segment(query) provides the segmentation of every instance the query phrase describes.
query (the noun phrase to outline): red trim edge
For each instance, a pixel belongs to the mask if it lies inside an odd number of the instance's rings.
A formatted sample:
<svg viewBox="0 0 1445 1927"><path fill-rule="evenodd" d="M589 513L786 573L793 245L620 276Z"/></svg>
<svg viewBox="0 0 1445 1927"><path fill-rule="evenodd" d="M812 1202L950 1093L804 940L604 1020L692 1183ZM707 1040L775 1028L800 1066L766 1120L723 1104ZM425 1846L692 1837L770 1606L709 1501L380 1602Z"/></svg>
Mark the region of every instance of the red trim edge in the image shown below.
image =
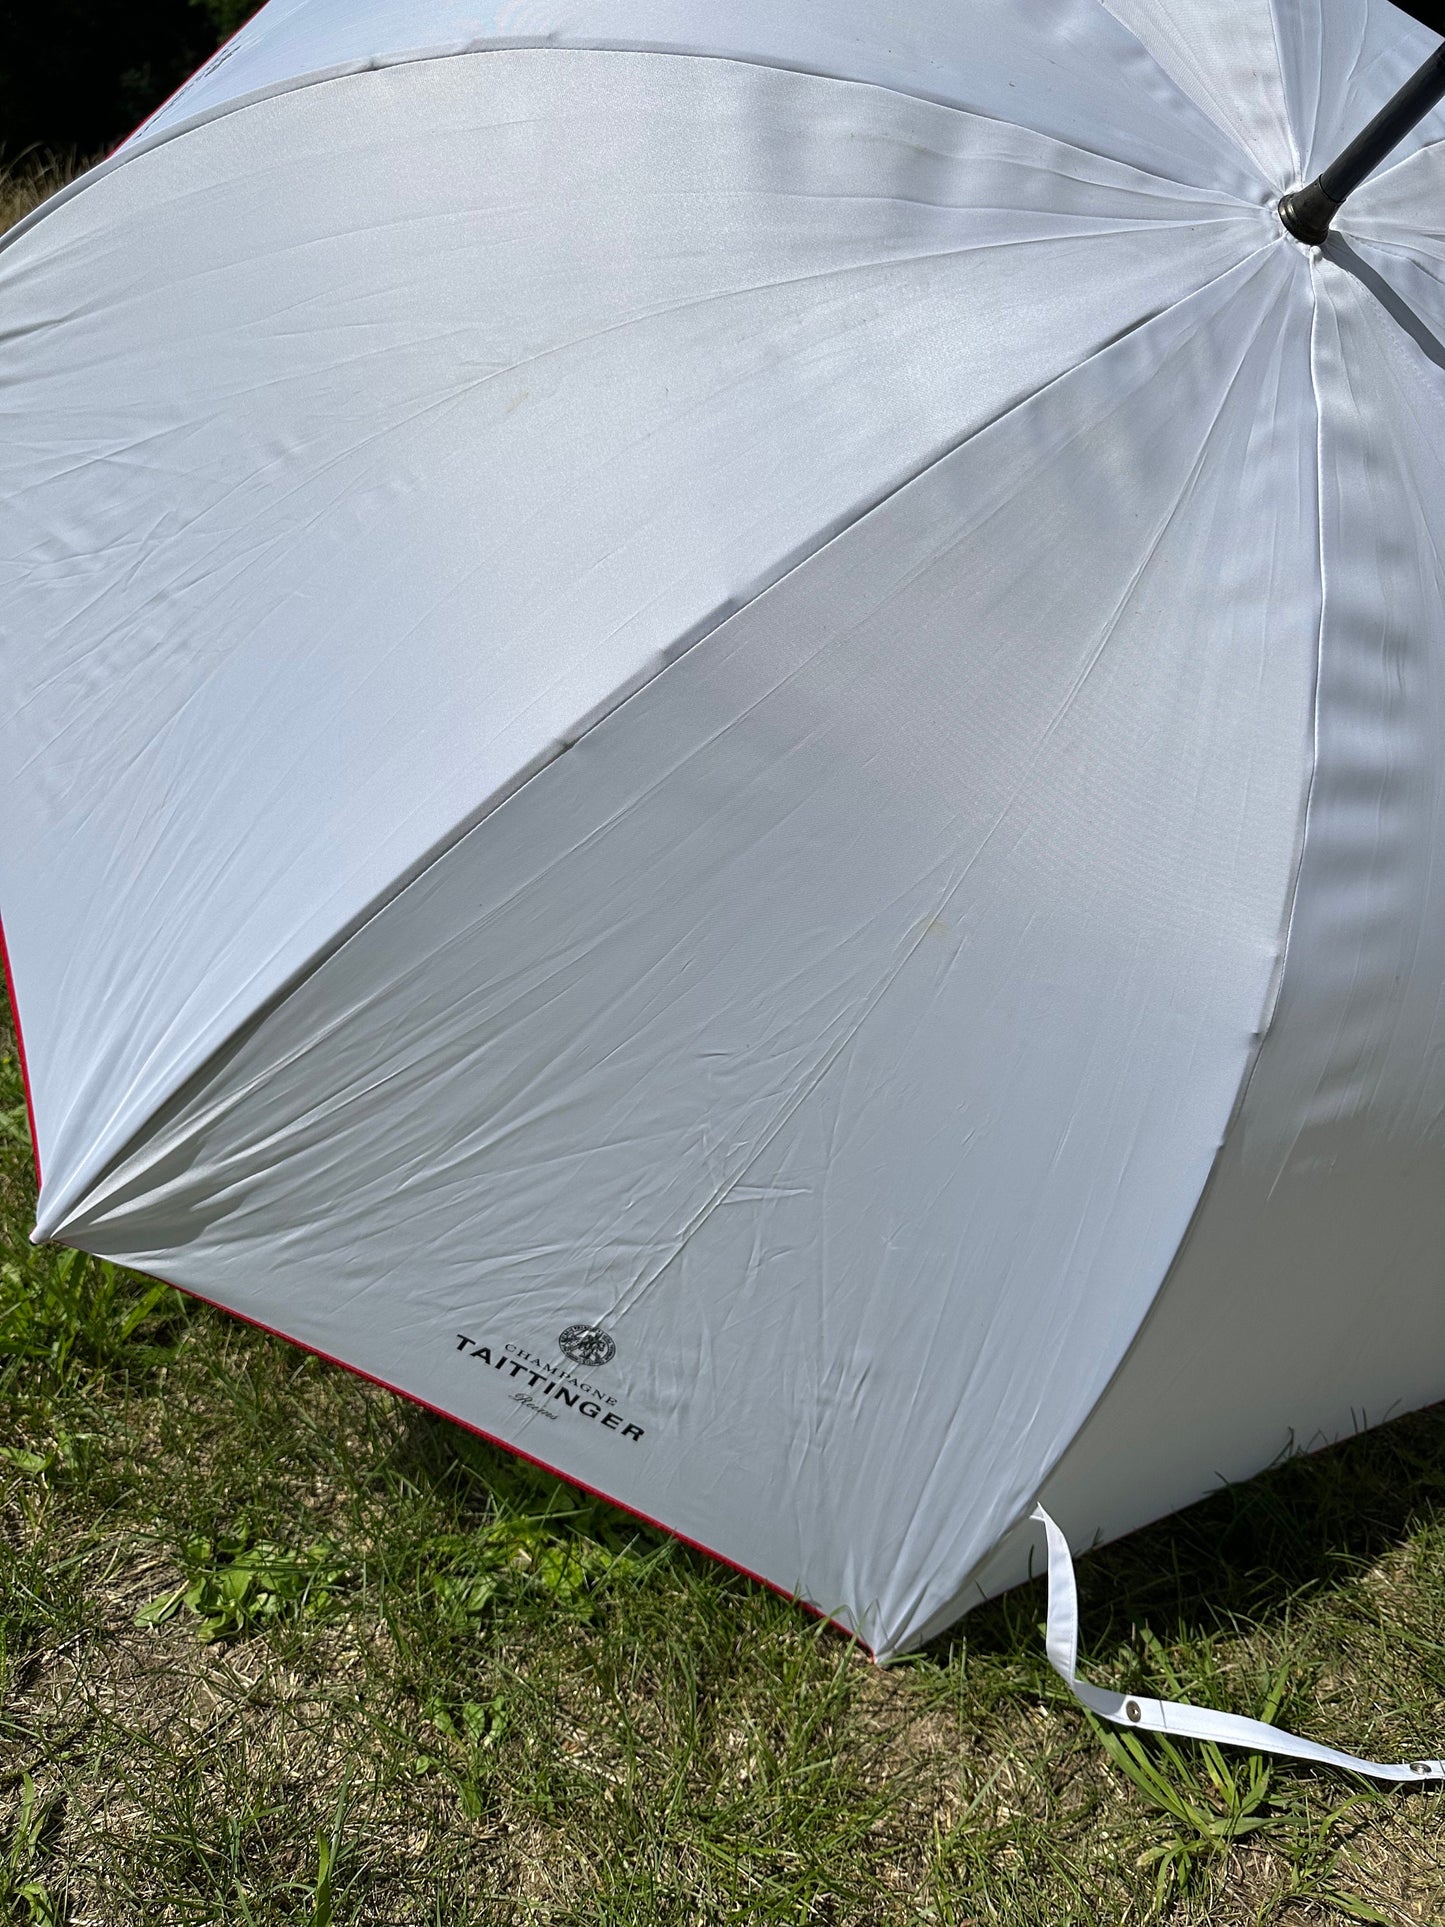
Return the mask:
<svg viewBox="0 0 1445 1927"><path fill-rule="evenodd" d="M784 1587L617 1498L430 1401L191 1288L156 1278L159 1282L348 1373L416 1405L578 1489L721 1564L797 1606L824 1623L875 1660L874 1650L856 1632ZM8 950L0 922L0 960L13 1019L38 1186L42 1181L32 1090Z"/></svg>
<svg viewBox="0 0 1445 1927"><path fill-rule="evenodd" d="M37 1188L42 1182L40 1161L33 1095L10 959L4 935L3 921L0 921L0 968L3 974L16 1037L18 1059L24 1091L36 1177Z"/></svg>
<svg viewBox="0 0 1445 1927"><path fill-rule="evenodd" d="M859 1648L876 1664L875 1651L856 1633L831 1616L775 1582L617 1498L426 1399L214 1299L186 1286L177 1286L150 1273L141 1273L249 1326L421 1408L629 1516L715 1561L798 1607Z"/></svg>

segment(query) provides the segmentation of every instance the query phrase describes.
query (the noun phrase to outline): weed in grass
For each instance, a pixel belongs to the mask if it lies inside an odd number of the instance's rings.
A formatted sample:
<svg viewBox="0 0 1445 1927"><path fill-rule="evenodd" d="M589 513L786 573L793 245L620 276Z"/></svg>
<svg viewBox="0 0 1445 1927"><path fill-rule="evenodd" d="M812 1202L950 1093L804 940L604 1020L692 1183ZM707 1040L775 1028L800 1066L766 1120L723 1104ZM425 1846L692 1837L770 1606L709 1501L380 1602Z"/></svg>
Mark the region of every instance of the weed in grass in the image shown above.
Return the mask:
<svg viewBox="0 0 1445 1927"><path fill-rule="evenodd" d="M1148 1804L1167 1820L1166 1836L1140 1855L1139 1866L1154 1869L1156 1899L1161 1909L1176 1898L1207 1900L1214 1866L1250 1835L1260 1835L1289 1869L1289 1897L1310 1900L1358 1920L1389 1923L1388 1917L1339 1885L1335 1872L1355 1810L1368 1805L1372 1795L1356 1792L1333 1804L1313 1806L1307 1788L1282 1777L1274 1763L1256 1754L1229 1753L1207 1741L1184 1749L1162 1736L1149 1739L1109 1727L1087 1715L1102 1748ZM1267 1706L1258 1717L1272 1717Z"/></svg>
<svg viewBox="0 0 1445 1927"><path fill-rule="evenodd" d="M334 1545L323 1539L301 1549L288 1549L263 1541L253 1544L242 1534L218 1542L200 1536L186 1541L182 1552L189 1579L144 1605L134 1616L137 1627L161 1625L183 1606L198 1620L198 1636L203 1642L235 1638L254 1633L279 1619L326 1612L351 1578Z"/></svg>
<svg viewBox="0 0 1445 1927"><path fill-rule="evenodd" d="M494 1804L498 1749L509 1725L509 1699L500 1692L484 1704L468 1698L450 1707L438 1696L430 1697L423 1708L439 1747L437 1754L420 1754L412 1767L417 1775L439 1769L454 1790L461 1813L468 1819L479 1820Z"/></svg>
<svg viewBox="0 0 1445 1927"><path fill-rule="evenodd" d="M148 1370L173 1359L175 1342L186 1315L184 1299L168 1285L139 1281L111 1264L78 1251L50 1249L31 1258L24 1268L13 1262L0 1265L0 1357L28 1361L45 1366L51 1379L63 1380L75 1370Z"/></svg>
<svg viewBox="0 0 1445 1927"><path fill-rule="evenodd" d="M59 1927L61 1916L43 1873L46 1837L53 1832L60 1802L56 1797L42 1798L29 1771L22 1773L19 1808L0 1874L0 1901L7 1905L13 1918L27 1919L37 1927Z"/></svg>

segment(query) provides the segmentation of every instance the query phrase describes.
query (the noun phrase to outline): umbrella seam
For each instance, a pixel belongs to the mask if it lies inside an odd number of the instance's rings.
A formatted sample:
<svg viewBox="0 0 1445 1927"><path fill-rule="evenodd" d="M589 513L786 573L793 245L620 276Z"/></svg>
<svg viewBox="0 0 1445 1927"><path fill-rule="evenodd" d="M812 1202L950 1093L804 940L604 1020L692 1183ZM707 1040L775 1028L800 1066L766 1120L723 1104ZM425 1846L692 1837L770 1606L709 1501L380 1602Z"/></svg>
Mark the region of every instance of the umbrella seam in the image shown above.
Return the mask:
<svg viewBox="0 0 1445 1927"><path fill-rule="evenodd" d="M1217 1149L1173 1258L1130 1341L1082 1421L1044 1473L1034 1494L1024 1502L962 1579L955 1597L961 1599L1007 1538L1029 1519L1050 1479L1102 1407L1138 1349L1162 1303L1171 1280L1214 1187L1226 1147L1237 1124L1278 1014L1299 898L1300 883L1308 840L1308 822L1318 766L1319 708L1326 594L1324 549L1323 476L1323 421L1315 353L1320 300L1315 263L1311 261L1310 383L1315 402L1315 455L1316 547L1320 576L1320 612L1316 630L1314 680L1310 698L1309 767L1301 799L1293 864L1286 895L1278 959L1266 992L1258 1032ZM937 1614L924 1622L925 1644L940 1628L929 1631ZM1029 1577L1034 1577L1030 1548Z"/></svg>
<svg viewBox="0 0 1445 1927"><path fill-rule="evenodd" d="M921 91L755 56L669 49L645 44L598 43L562 46L550 41L483 41L388 56L373 56L317 70L234 97L143 138L145 125L103 161L54 194L0 237L0 254L63 205L126 164L139 159L184 136L246 109L340 80L465 56L515 52L598 53L680 60L713 60L847 86L865 87L992 124L1012 128L1190 193L1219 196L1242 207L1259 205L1222 189L1164 175L1063 137ZM1207 114L1208 124L1230 140L1234 138ZM1171 81L1184 100L1190 98Z"/></svg>

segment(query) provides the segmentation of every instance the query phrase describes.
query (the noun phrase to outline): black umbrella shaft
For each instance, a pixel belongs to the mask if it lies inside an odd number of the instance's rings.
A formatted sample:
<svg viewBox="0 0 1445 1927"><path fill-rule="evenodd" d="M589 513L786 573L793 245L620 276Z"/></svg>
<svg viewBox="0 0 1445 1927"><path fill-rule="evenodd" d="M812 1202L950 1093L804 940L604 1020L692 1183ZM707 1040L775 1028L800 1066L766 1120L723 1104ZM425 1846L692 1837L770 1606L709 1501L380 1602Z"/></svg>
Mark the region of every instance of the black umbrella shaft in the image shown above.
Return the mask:
<svg viewBox="0 0 1445 1927"><path fill-rule="evenodd" d="M1322 243L1340 206L1445 94L1445 44L1440 46L1364 129L1314 181L1286 196L1279 203L1280 218L1287 229L1298 239L1314 246Z"/></svg>

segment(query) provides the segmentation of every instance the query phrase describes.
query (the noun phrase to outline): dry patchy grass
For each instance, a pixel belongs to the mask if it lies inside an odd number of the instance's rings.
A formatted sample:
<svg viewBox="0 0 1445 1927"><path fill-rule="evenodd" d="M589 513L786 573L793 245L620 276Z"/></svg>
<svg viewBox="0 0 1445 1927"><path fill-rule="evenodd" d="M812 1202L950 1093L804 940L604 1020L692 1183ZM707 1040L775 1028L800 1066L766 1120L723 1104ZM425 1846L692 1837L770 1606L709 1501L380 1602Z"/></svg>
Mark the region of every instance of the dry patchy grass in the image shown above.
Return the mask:
<svg viewBox="0 0 1445 1927"><path fill-rule="evenodd" d="M7 161L0 152L0 234L17 223L81 171L84 164L71 154L58 155L43 151L33 151Z"/></svg>

